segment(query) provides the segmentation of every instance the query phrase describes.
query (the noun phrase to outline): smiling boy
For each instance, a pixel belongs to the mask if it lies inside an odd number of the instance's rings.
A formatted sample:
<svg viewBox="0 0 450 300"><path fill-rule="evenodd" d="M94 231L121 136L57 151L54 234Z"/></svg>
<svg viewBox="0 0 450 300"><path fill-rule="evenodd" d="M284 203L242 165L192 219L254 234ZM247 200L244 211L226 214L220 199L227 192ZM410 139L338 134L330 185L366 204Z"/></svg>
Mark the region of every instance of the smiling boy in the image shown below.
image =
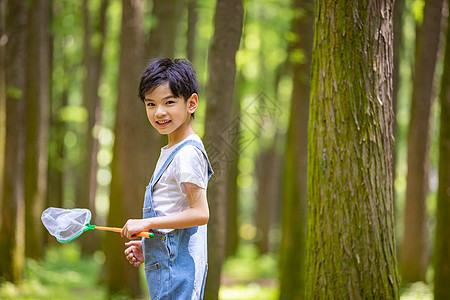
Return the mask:
<svg viewBox="0 0 450 300"><path fill-rule="evenodd" d="M162 148L152 179L146 189L143 213L143 219L131 219L127 221L120 234L130 239L135 238L135 234L141 231L152 231L155 235L153 239L145 238L140 241L128 241L125 254L130 263L138 266L145 261L145 272L150 293L152 299L202 299L207 269L207 257L206 224L210 218L206 194L207 183L213 172L201 140L191 127L191 120L198 106L198 84L196 75L190 62L185 59L171 60L167 58L159 58L151 61L142 75L139 90L139 96L144 103L148 119L152 126L160 133L168 135L168 145Z"/></svg>

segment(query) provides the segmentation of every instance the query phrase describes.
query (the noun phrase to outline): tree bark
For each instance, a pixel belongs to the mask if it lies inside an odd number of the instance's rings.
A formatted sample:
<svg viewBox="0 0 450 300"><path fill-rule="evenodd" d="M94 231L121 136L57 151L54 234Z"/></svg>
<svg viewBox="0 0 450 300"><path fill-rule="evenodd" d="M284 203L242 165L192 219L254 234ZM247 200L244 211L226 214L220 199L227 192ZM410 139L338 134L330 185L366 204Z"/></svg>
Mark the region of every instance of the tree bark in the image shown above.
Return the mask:
<svg viewBox="0 0 450 300"><path fill-rule="evenodd" d="M242 31L243 17L243 8L242 0L217 0L215 12L215 32L210 47L208 62L209 77L206 89L207 103L206 111L204 140L215 174L210 182L208 190L208 199L210 210L210 219L208 233L208 254L209 268L205 293L205 299L218 299L218 293L220 285L220 274L225 252L226 204L226 188L228 184L229 160L229 138L227 130L230 129L230 117L236 68L235 61L235 54L238 49Z"/></svg>
<svg viewBox="0 0 450 300"><path fill-rule="evenodd" d="M102 62L103 58L104 40L106 33L106 13L109 1L102 0L99 10L99 22L92 26L93 14L89 11L88 0L83 0L83 7L84 43L83 49L85 77L83 84L83 105L86 109L88 114L87 122L84 133L81 137L83 159L80 165L79 181L79 196L77 197L78 207L82 207L90 209L93 216L92 223L97 224L96 219L95 204L97 163L98 141L93 135L93 130L96 123L100 108L100 98L98 95L98 91L103 64ZM88 236L83 238L81 242L81 249L83 254L91 254L98 249L98 232L93 232ZM96 44L92 44L92 37L96 35Z"/></svg>
<svg viewBox="0 0 450 300"><path fill-rule="evenodd" d="M4 172L4 164L5 150L6 128L6 99L5 76L5 69L6 63L5 46L6 42L5 40L6 36L4 28L5 26L5 9L6 1L0 0L0 215L2 215L2 198L3 194ZM0 223L0 231L1 229L1 221Z"/></svg>
<svg viewBox="0 0 450 300"><path fill-rule="evenodd" d="M153 2L152 16L156 19L156 24L153 24L150 33L149 44L148 42L146 53L145 51L146 56L152 59L156 57L167 57L173 59L175 54L175 44L177 33L177 29L183 5L184 5L183 1L169 0L157 0Z"/></svg>
<svg viewBox="0 0 450 300"><path fill-rule="evenodd" d="M314 1L295 0L293 6L295 17L292 22L292 31L297 38L289 47L290 56L293 74L293 87L291 100L290 121L287 137L286 146L284 175L282 221L282 239L280 249L280 299L304 299L305 269L304 265L306 248L307 175L308 127L309 98L310 90L310 75L314 25ZM303 52L305 59L301 61L293 60L299 51Z"/></svg>
<svg viewBox="0 0 450 300"><path fill-rule="evenodd" d="M441 110L440 121L439 152L439 183L437 195L437 206L436 227L434 251L434 299L439 300L450 299L450 287L448 283L450 282L450 13L449 15L447 25L446 43L444 57L444 64L443 73L441 81L441 88L439 97Z"/></svg>
<svg viewBox="0 0 450 300"><path fill-rule="evenodd" d="M141 25L142 0L123 1L122 22L120 42L121 47L119 69L117 112L115 124L115 141L113 151L114 155L111 167L112 171L110 202L110 207L107 224L111 226L121 226L130 218L142 218L142 207L145 188L149 180L159 152L160 142L154 140L153 130L146 117L144 106L137 97L140 75L143 69L143 35ZM106 259L105 264L108 290L111 296L118 293L124 293L134 297L141 294L140 284L138 269L129 264L123 254L125 240L116 234L109 234L104 241Z"/></svg>
<svg viewBox="0 0 450 300"><path fill-rule="evenodd" d="M239 209L239 189L237 184L237 180L239 173L238 163L240 158L240 150L239 135L238 138L232 140L231 145L234 152L229 164L227 196L226 209L226 227L225 232L226 236L225 243L226 250L225 251L225 258L235 255L238 249L240 240L239 235L239 225L238 221ZM231 120L240 120L241 116L240 95L241 91L240 84L242 76L239 72L236 76L236 83L234 87L234 91L233 102L231 110ZM240 133L240 126L235 129Z"/></svg>
<svg viewBox="0 0 450 300"><path fill-rule="evenodd" d="M199 0L188 0L188 17L187 40L186 49L187 57L193 64L195 60L195 52L196 47L195 46L197 38L197 23L198 15L197 11L198 7L197 2Z"/></svg>
<svg viewBox="0 0 450 300"><path fill-rule="evenodd" d="M393 108L394 116L396 115L397 107L398 89L400 77L399 75L400 67L400 57L403 47L403 20L404 0L396 0L394 4L393 26L394 30L394 56L393 61L394 65L393 74ZM393 128L394 136L395 138L396 128L396 118L394 118Z"/></svg>
<svg viewBox="0 0 450 300"><path fill-rule="evenodd" d="M23 272L25 249L25 204L24 200L25 142L25 123L23 119L25 112L26 43L27 25L26 0L9 1L6 10L6 20L5 29L7 41L5 48L5 54L8 61L5 68L6 104L6 142L4 162L4 181L2 195L2 210L0 244L0 276L8 281L17 282L21 280Z"/></svg>
<svg viewBox="0 0 450 300"><path fill-rule="evenodd" d="M65 122L61 120L59 114L52 112L57 112L62 108L68 105L68 88L64 87L63 91L57 97L61 99L57 99L56 95L52 95L50 114L50 142L48 152L49 157L48 160L48 187L52 187L47 190L47 200L48 206L59 207L63 207L63 189L64 183L63 178L64 152L64 135L67 130ZM61 63L66 74L71 72L67 65L67 61L64 57ZM55 241L55 239L49 235L46 236L51 239L49 241ZM54 65L55 57L52 57L52 61ZM56 49L57 52L60 49Z"/></svg>
<svg viewBox="0 0 450 300"><path fill-rule="evenodd" d="M47 192L47 200L48 206L59 207L63 207L63 172L64 150L64 134L66 130L65 122L61 121L57 115L51 113L50 118L50 140L51 142L49 151L48 168L48 182L47 186L50 187ZM51 107L51 111L59 111L53 107L63 107L67 106L68 100L68 93L67 89L61 94L61 105L56 104L56 99L52 99ZM49 235L47 236L54 240L54 238Z"/></svg>
<svg viewBox="0 0 450 300"><path fill-rule="evenodd" d="M399 299L394 225L392 170L392 80L393 54L392 1L363 2L354 0L334 2L317 0L313 54L308 147L308 217L306 299Z"/></svg>
<svg viewBox="0 0 450 300"><path fill-rule="evenodd" d="M270 229L274 222L276 215L276 207L275 203L279 197L279 184L280 172L282 161L275 145L279 143L280 138L277 134L273 140L273 144L267 149L262 151L259 155L256 165L258 182L257 201L255 223L258 230L255 243L256 246L260 255L268 254L270 250Z"/></svg>
<svg viewBox="0 0 450 300"><path fill-rule="evenodd" d="M394 66L393 71L393 105L392 103L394 117L393 120L393 134L395 139L397 139L397 117L398 98L400 78L400 57L403 52L403 26L404 0L395 0L394 4L393 23L394 36L393 47L393 62ZM397 153L395 145L393 145L393 177L394 183L396 176L396 171ZM397 214L397 210L395 198L395 192L394 195L394 210Z"/></svg>
<svg viewBox="0 0 450 300"><path fill-rule="evenodd" d="M49 89L50 78L49 43L49 0L40 0L32 2L28 12L28 27L26 87L25 99L33 99L33 101L27 101L26 110L26 135L25 188L25 226L27 234L25 253L27 257L38 259L42 256L44 237L43 227L40 219L42 211L46 208L47 176L48 154L47 145L49 137L49 110L50 106Z"/></svg>
<svg viewBox="0 0 450 300"><path fill-rule="evenodd" d="M443 0L431 0L425 2L423 21L417 38L414 76L408 140L408 165L404 229L402 249L400 258L401 266L402 280L406 282L425 281L426 272L429 262L429 256L427 226L426 199L428 194L429 143L430 113L433 95L433 83L441 24Z"/></svg>
<svg viewBox="0 0 450 300"><path fill-rule="evenodd" d="M51 96L50 107L50 123L48 153L48 181L47 186L52 188L47 189L47 206L59 207L63 207L63 172L64 150L64 135L66 132L66 124L61 120L59 112L61 108L67 106L68 102L68 90L65 83L60 93L53 85L50 85L50 92ZM71 74L71 71L68 67L67 59L62 48L62 43L59 43L59 37L55 35L51 35L50 59L51 71L59 64L61 64L64 74ZM63 8L62 4L51 1L50 18L54 21L54 16L59 16ZM47 235L47 241L53 243L57 243L52 235ZM52 82L57 79L52 78ZM50 76L54 76L53 72Z"/></svg>

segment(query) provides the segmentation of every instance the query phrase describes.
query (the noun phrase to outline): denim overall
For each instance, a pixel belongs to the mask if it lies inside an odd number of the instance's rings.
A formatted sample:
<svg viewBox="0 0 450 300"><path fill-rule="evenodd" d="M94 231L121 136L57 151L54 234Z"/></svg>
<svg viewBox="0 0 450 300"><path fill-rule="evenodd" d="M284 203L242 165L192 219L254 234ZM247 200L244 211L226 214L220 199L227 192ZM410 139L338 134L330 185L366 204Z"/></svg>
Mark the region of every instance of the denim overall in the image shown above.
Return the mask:
<svg viewBox="0 0 450 300"><path fill-rule="evenodd" d="M145 273L148 287L150 294L152 300L163 299L202 299L207 271L207 226L203 225L182 229L176 229L166 234L155 230L149 230L155 234L154 238L143 238L142 243L145 261ZM195 145L204 155L208 164L208 181L213 172L205 150L202 144L194 140L187 140L178 146L169 156L162 166L158 173L153 175L149 185L146 188L143 212L143 218L157 217L153 206L152 195L154 186L180 149L187 145Z"/></svg>

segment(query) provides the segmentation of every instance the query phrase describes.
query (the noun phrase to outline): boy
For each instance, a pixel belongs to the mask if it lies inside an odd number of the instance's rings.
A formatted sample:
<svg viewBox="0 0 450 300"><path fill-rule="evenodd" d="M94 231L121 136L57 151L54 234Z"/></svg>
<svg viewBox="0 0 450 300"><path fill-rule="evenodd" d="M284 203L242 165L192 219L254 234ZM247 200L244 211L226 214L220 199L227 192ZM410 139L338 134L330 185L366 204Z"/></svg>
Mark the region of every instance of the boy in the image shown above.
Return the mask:
<svg viewBox="0 0 450 300"><path fill-rule="evenodd" d="M151 299L202 299L207 270L207 259L206 224L210 218L206 194L207 183L213 172L200 138L195 133L191 125L191 120L198 105L198 81L192 66L188 60L182 59L171 60L167 58L158 58L151 61L143 73L139 88L139 97L144 102L148 118L151 124L159 133L168 135L168 145L162 148L152 179L146 189L143 213L143 219L129 219L123 227L121 234L131 240L139 231L150 231L155 234L155 238L144 238L140 241L129 241L125 254L130 263L138 266L145 261L145 272Z"/></svg>

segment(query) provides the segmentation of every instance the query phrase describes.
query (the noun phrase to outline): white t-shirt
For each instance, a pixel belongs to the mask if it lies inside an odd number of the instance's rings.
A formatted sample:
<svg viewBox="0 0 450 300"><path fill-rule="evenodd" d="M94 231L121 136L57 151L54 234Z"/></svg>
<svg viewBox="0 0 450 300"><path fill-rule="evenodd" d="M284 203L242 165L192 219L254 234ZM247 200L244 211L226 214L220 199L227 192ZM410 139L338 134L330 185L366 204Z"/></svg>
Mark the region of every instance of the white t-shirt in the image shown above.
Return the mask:
<svg viewBox="0 0 450 300"><path fill-rule="evenodd" d="M154 186L152 199L156 216L163 216L175 214L184 211L190 207L184 186L184 182L192 183L206 190L208 181L208 166L207 161L202 151L193 145L186 145L177 153L160 178ZM194 140L202 144L200 137L196 134L192 134L185 138L184 140L169 148L165 147L161 148L161 153L156 165L154 174L158 174L162 166L171 153L182 143L188 140ZM174 229L160 229L159 231L166 233Z"/></svg>

